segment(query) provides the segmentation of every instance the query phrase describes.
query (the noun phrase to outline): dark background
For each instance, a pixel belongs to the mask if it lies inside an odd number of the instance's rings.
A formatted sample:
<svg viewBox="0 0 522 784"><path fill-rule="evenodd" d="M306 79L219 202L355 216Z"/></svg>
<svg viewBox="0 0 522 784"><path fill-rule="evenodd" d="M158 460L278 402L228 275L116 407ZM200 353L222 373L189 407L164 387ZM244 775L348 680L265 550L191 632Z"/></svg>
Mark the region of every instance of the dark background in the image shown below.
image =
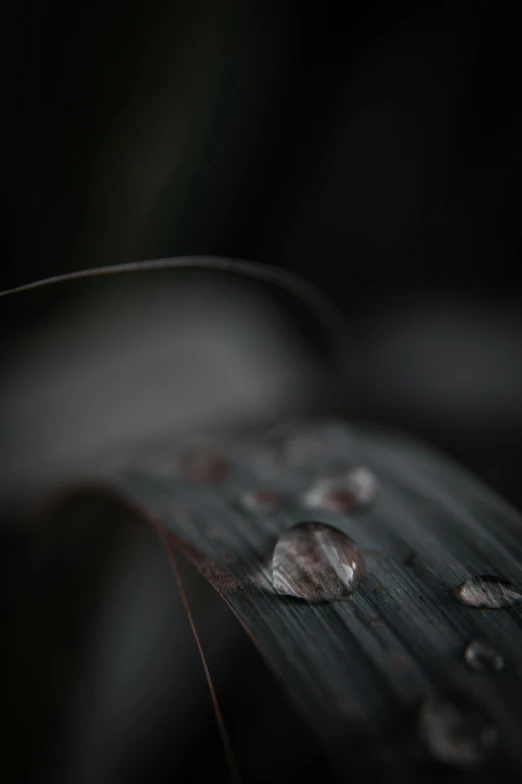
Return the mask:
<svg viewBox="0 0 522 784"><path fill-rule="evenodd" d="M163 256L210 254L258 260L291 268L318 285L346 313L361 348L369 380L358 401L362 416L409 426L469 462L509 496L518 492L505 475L518 452L521 412L520 219L521 130L520 60L516 19L486 3L448 3L402 8L387 4L197 2L128 3L124 13L107 2L67 8L52 2L13 5L6 45L8 68L4 98L9 139L5 155L2 287L85 267ZM77 292L65 288L25 307L20 301L1 307L10 333L13 319L36 328L51 310L73 307Z"/></svg>
<svg viewBox="0 0 522 784"><path fill-rule="evenodd" d="M375 3L204 2L166 3L155 0L118 7L106 2L70 6L33 2L12 4L5 27L4 154L1 288L5 288L57 273L148 258L201 254L257 260L285 267L315 283L345 314L358 347L362 382L356 393L347 390L346 406L357 418L408 429L456 457L520 508L522 441L521 137L520 45L515 13L489 3L418 4L415 8ZM180 344L187 346L196 321L211 329L204 314L232 312L234 336L255 321L252 341L274 328L265 359L284 334L312 359L299 358L309 369L320 365L325 350L310 314L268 287L229 285L211 275L174 273L132 281L124 278L69 285L2 301L2 489L10 498L28 492L58 442L79 442L56 461L84 448L73 424L97 406L97 415L84 427L105 434L105 447L126 431L131 439L163 425L130 408L118 431L109 429L122 392L113 393L98 362L106 348L106 306L120 326L113 354L132 358L144 389L129 379L124 393L148 402L142 408L159 410L166 403L146 396L160 383L176 385L182 371L167 379L141 364L150 342L171 341L180 321L157 317L158 300L139 300L148 285L175 291L189 307L188 332L181 330ZM33 533L22 534L6 513L4 525L10 592L34 571L26 562ZM76 781L76 773L52 779L41 761L47 743L44 728L53 697L50 693L31 706L35 780ZM57 601L44 600L23 613L25 627L45 610L59 627L64 610ZM317 412L328 407L324 379L303 408ZM252 374L241 353L222 395L232 395L238 376ZM68 559L51 548L42 576ZM120 781L111 767L110 773L85 773L84 781ZM251 315L244 297L260 298L268 310ZM279 356L271 366L275 377L287 360ZM194 396L190 381L176 406ZM53 638L51 659L67 643ZM77 590L95 591L85 575ZM87 376L98 394L84 392ZM79 341L64 350L62 336ZM21 637L13 657L30 643ZM194 388L210 387L202 375ZM88 350L80 337L93 334ZM126 423L144 422L139 432Z"/></svg>

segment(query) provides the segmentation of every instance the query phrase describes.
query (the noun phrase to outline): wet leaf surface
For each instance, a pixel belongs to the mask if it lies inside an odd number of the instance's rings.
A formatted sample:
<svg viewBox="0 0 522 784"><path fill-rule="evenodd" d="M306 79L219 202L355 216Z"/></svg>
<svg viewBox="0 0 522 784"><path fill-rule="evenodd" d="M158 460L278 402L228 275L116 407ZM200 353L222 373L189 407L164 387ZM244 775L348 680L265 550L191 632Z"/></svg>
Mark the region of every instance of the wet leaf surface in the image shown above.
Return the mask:
<svg viewBox="0 0 522 784"><path fill-rule="evenodd" d="M507 660L518 660L522 639L522 607L491 611L465 606L454 599L454 588L477 575L496 574L516 585L522 581L522 528L520 515L462 469L424 446L403 437L359 430L332 422L292 428L280 450L261 433L223 438L219 447L229 470L218 484L185 480L178 472L163 470L170 456L184 446L169 444L135 452L121 465L106 472L105 479L152 522L165 525L176 543L225 599L324 741L341 775L387 781L391 765L396 779L429 775L428 781L439 781L438 761L428 762L410 716L430 695L455 690L487 714L498 735L491 762L476 766L473 782L494 781L522 775L521 681L515 667L499 674L469 671L462 652L471 639L491 638ZM310 520L310 511L303 507L302 496L313 483L326 476L333 476L354 465L366 467L376 478L380 488L372 504L354 514L324 510L313 519L331 525L354 540L362 552L379 552L379 558L366 558L366 575L349 601L309 603L281 595L273 588L272 555L279 536L296 524ZM245 494L267 487L282 501L273 508L248 513L242 505Z"/></svg>

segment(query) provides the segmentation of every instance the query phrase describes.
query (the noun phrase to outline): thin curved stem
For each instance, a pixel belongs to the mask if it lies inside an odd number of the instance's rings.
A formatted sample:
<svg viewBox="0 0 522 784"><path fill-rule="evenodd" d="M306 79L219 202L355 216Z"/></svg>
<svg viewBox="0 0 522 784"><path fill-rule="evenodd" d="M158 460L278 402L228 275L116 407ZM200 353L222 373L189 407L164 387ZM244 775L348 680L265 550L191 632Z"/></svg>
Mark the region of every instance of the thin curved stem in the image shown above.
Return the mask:
<svg viewBox="0 0 522 784"><path fill-rule="evenodd" d="M232 784L242 784L242 781L230 740L225 724L215 689L190 607L175 552L168 539L164 528L160 525L155 525L157 532L168 559L174 575L200 657L208 687L228 767Z"/></svg>
<svg viewBox="0 0 522 784"><path fill-rule="evenodd" d="M296 274L280 268L255 262L203 256L158 259L125 263L71 272L50 277L12 288L0 292L0 298L74 280L136 272L142 272L166 269L195 268L228 272L275 284L298 297L303 303L310 307L318 319L332 347L341 382L347 393L353 396L359 377L357 358L354 343L343 314L320 290Z"/></svg>

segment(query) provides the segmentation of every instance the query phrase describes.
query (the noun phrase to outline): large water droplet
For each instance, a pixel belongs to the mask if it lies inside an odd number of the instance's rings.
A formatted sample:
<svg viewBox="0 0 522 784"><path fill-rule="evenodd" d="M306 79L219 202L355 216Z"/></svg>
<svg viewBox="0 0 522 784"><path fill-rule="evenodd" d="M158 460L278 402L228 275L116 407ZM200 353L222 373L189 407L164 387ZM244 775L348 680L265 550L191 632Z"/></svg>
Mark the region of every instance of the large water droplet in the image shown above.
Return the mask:
<svg viewBox="0 0 522 784"><path fill-rule="evenodd" d="M355 467L336 477L319 479L307 490L303 497L303 504L311 509L319 509L342 513L352 513L367 506L374 501L377 491L377 482L374 476L368 469L361 467Z"/></svg>
<svg viewBox="0 0 522 784"><path fill-rule="evenodd" d="M228 461L222 453L213 445L204 444L191 447L185 450L180 456L178 460L178 465L180 473L184 478L190 481L208 483L217 483L223 480L229 471L229 465Z"/></svg>
<svg viewBox="0 0 522 784"><path fill-rule="evenodd" d="M480 575L467 580L455 589L453 593L454 597L461 603L472 607L481 608L488 608L492 609L510 606L522 601L522 592L514 585L504 580L492 576L484 575Z"/></svg>
<svg viewBox="0 0 522 784"><path fill-rule="evenodd" d="M295 525L280 536L274 551L272 564L274 588L280 593L293 596L310 601L332 601L345 598L354 593L360 584L364 571L364 560L354 541L348 536L337 529L323 523L313 522L306 522Z"/></svg>
<svg viewBox="0 0 522 784"><path fill-rule="evenodd" d="M471 669L479 671L488 670L501 670L504 666L504 659L501 653L487 643L477 640L471 640L465 648L464 655L465 661Z"/></svg>
<svg viewBox="0 0 522 784"><path fill-rule="evenodd" d="M419 715L419 735L433 758L442 763L459 768L471 768L482 764L490 758L495 748L497 740L497 730L482 711L459 696L458 698L439 699L432 697L425 699L421 705Z"/></svg>

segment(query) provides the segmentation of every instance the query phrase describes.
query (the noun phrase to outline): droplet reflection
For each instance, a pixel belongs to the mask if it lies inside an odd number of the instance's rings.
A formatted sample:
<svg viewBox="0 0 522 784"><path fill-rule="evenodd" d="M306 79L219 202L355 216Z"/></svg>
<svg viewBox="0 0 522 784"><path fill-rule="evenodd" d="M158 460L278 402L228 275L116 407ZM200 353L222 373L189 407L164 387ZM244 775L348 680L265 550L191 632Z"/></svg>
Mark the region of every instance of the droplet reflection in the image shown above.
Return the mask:
<svg viewBox="0 0 522 784"><path fill-rule="evenodd" d="M309 601L332 601L348 597L356 591L364 573L364 560L354 541L348 536L334 527L318 522L306 522L295 525L280 536L274 551L272 565L274 587L278 593L294 596Z"/></svg>
<svg viewBox="0 0 522 784"><path fill-rule="evenodd" d="M464 657L467 664L470 668L477 671L492 670L501 670L504 666L504 658L501 653L490 645L479 640L472 640L467 645L464 652Z"/></svg>
<svg viewBox="0 0 522 784"><path fill-rule="evenodd" d="M311 509L319 509L346 514L355 512L366 507L374 501L377 493L377 482L373 474L367 469L363 467L355 467L338 476L331 478L322 478L313 483L304 495L303 500L304 505Z"/></svg>
<svg viewBox="0 0 522 784"><path fill-rule="evenodd" d="M467 580L459 586L453 593L454 598L461 603L471 607L496 609L511 606L522 601L522 592L512 584L504 580L495 577L484 575L480 575Z"/></svg>
<svg viewBox="0 0 522 784"><path fill-rule="evenodd" d="M282 500L280 495L275 491L268 489L262 489L250 492L245 494L242 498L242 503L245 509L252 512L259 512L275 510L281 506Z"/></svg>

